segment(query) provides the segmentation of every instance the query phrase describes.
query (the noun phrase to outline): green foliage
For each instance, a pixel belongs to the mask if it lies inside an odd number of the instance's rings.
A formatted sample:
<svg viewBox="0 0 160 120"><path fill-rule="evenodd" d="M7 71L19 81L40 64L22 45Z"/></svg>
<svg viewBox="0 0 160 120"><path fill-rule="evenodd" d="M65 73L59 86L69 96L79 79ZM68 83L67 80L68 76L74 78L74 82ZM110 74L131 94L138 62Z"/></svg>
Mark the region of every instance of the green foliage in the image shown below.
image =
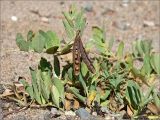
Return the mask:
<svg viewBox="0 0 160 120"><path fill-rule="evenodd" d="M82 30L84 29L86 24L86 20L83 15L83 10L79 11L77 9L75 5L72 5L70 8L69 12L63 12L63 14L65 18L63 21L64 26L70 42L71 41L74 39L77 29L78 30L84 31Z"/></svg>
<svg viewBox="0 0 160 120"><path fill-rule="evenodd" d="M155 72L160 75L160 52L159 54L157 53L153 53L151 54L150 63Z"/></svg>
<svg viewBox="0 0 160 120"><path fill-rule="evenodd" d="M18 33L16 37L16 41L17 45L20 49L20 50L24 51L28 51L29 47L29 43L28 42L24 40L23 36L19 33Z"/></svg>
<svg viewBox="0 0 160 120"><path fill-rule="evenodd" d="M93 35L92 39L93 43L96 47L99 52L103 54L106 54L106 44L105 40L104 31L98 27L94 27L92 28L93 34Z"/></svg>
<svg viewBox="0 0 160 120"><path fill-rule="evenodd" d="M49 54L53 54L54 58L53 67L45 58L41 58L38 68L34 70L30 68L32 79L31 84L28 84L23 78L21 82L24 86L26 91L29 95L31 99L36 101L39 105L52 103L50 104L59 108L63 108L66 100L66 93L71 93L76 100L83 105L90 107L94 107L94 103L97 102L101 106L106 106L112 110L112 101L116 101L117 105L120 103L125 106L130 106L133 110L134 115L138 115L145 107L150 102L154 104L159 107L160 105L160 99L157 92L154 88L154 84L149 84L152 77L160 74L160 54L152 52L151 41L147 41L139 40L134 42L132 48L134 49L130 53L124 54L124 43L121 41L118 47L116 53L112 52L112 47L114 43L114 39L106 40L105 35L105 31L101 28L96 26L92 27L92 34L89 45L85 46L91 51L94 45L98 53L94 53L93 64L97 73L92 74L88 69L85 63L81 61L81 70L79 76L74 76L73 71L73 65L67 61L67 65L61 65L61 61L59 60L59 56L63 54L63 55L71 52L71 49L75 36L77 30L81 30L83 32L86 24L86 20L83 14L83 10L78 11L73 4L68 12L63 12L64 17L63 21L64 27L68 37L65 40L65 45L60 44L60 39L55 32L51 31L45 32L41 30L37 33L33 33L32 31L29 31L27 37L27 41L25 41L22 35L18 33L16 40L18 46L22 51L26 51L33 50L38 53L45 52ZM143 64L139 70L134 64L134 60L140 60ZM141 88L143 82L146 84L148 88L147 94L144 94ZM140 82L136 81L138 78Z"/></svg>
<svg viewBox="0 0 160 120"><path fill-rule="evenodd" d="M60 41L58 37L55 32L51 31L43 32L45 31L39 30L39 33L33 33L33 31L29 31L27 35L27 41L24 40L23 36L19 33L17 34L16 41L17 44L20 49L20 50L24 51L28 51L32 50L39 53L44 52L44 51L49 54L53 54L57 52L57 48L58 49L60 45Z"/></svg>

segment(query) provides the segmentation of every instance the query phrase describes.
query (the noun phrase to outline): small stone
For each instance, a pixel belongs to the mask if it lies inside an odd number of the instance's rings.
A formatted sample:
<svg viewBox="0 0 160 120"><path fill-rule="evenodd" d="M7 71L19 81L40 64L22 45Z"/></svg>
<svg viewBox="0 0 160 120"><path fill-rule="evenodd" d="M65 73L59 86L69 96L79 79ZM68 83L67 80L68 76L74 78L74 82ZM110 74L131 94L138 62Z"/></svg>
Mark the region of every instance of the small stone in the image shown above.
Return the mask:
<svg viewBox="0 0 160 120"><path fill-rule="evenodd" d="M106 117L105 115L105 120L115 120L113 119L112 118L112 117L108 115Z"/></svg>
<svg viewBox="0 0 160 120"><path fill-rule="evenodd" d="M44 113L44 120L51 120L52 118L51 113L48 111Z"/></svg>
<svg viewBox="0 0 160 120"><path fill-rule="evenodd" d="M97 112L93 112L92 114L93 116L97 116Z"/></svg>
<svg viewBox="0 0 160 120"><path fill-rule="evenodd" d="M11 16L11 20L15 22L19 19L15 16Z"/></svg>
<svg viewBox="0 0 160 120"><path fill-rule="evenodd" d="M93 7L91 3L86 3L84 6L85 11L90 12L94 11L93 10Z"/></svg>
<svg viewBox="0 0 160 120"><path fill-rule="evenodd" d="M59 111L55 108L51 108L51 117L54 117L55 118L60 116L61 115L60 111Z"/></svg>
<svg viewBox="0 0 160 120"><path fill-rule="evenodd" d="M128 30L130 27L130 23L126 22L128 21L123 20L122 21L118 21L113 23L113 27L114 26L119 29L122 30Z"/></svg>
<svg viewBox="0 0 160 120"><path fill-rule="evenodd" d="M106 8L102 13L102 15L107 15L111 16L115 14L117 12L115 10L108 8Z"/></svg>
<svg viewBox="0 0 160 120"><path fill-rule="evenodd" d="M128 7L128 5L130 2L130 0L122 0L122 6L124 7Z"/></svg>
<svg viewBox="0 0 160 120"><path fill-rule="evenodd" d="M153 21L144 21L143 24L144 27L148 27L148 26L152 27L156 25L155 24Z"/></svg>
<svg viewBox="0 0 160 120"><path fill-rule="evenodd" d="M58 114L58 112L56 108L51 108L51 114L54 116Z"/></svg>
<svg viewBox="0 0 160 120"><path fill-rule="evenodd" d="M81 108L76 111L76 115L80 117L82 120L86 120L90 119L91 116L89 112L83 108Z"/></svg>
<svg viewBox="0 0 160 120"><path fill-rule="evenodd" d="M75 112L71 111L65 111L65 115L70 116L75 116L76 115Z"/></svg>
<svg viewBox="0 0 160 120"><path fill-rule="evenodd" d="M45 23L49 23L49 19L46 17L41 17L41 21Z"/></svg>
<svg viewBox="0 0 160 120"><path fill-rule="evenodd" d="M61 0L60 5L62 5L66 2L62 1Z"/></svg>
<svg viewBox="0 0 160 120"><path fill-rule="evenodd" d="M110 112L107 107L101 107L101 111L104 113L108 113L109 115Z"/></svg>

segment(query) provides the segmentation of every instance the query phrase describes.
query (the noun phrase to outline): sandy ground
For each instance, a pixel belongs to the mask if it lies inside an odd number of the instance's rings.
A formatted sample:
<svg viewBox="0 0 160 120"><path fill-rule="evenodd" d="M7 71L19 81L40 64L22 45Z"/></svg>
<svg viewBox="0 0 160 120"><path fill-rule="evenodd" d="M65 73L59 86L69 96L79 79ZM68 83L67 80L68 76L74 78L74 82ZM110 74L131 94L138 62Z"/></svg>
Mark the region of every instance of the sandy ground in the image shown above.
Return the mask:
<svg viewBox="0 0 160 120"><path fill-rule="evenodd" d="M139 39L153 40L153 46L157 52L160 51L159 47L160 43L160 0L143 0L139 1L133 0L120 0L116 1L112 0L92 1L76 1L78 2L70 1L67 2L63 1L39 1L11 0L2 0L0 3L0 31L0 43L1 47L0 56L0 83L10 83L17 80L18 76L25 76L26 78L30 78L28 67L37 65L37 61L39 61L41 56L47 56L50 60L53 57L45 54L27 53L21 52L16 45L15 39L18 32L22 33L25 37L29 30L38 31L39 29L46 30L52 30L56 32L61 39L65 39L65 35L66 36L62 22L63 17L61 13L67 10L71 4L75 3L79 8L82 7L86 9L86 14L88 24L83 36L83 41L88 40L91 35L91 26L101 26L105 23L106 33L106 38L109 39L114 38L118 42L123 40L126 44L126 51L131 50L131 44L134 40ZM38 110L30 114L29 110L19 113L29 117L29 119L36 120L36 119L43 120L43 118L36 118L39 114L44 113L43 110ZM8 120L13 119L17 120L15 116L18 114L13 114L4 119ZM16 16L17 20L15 22L15 18L12 16ZM116 45L113 47L116 48Z"/></svg>

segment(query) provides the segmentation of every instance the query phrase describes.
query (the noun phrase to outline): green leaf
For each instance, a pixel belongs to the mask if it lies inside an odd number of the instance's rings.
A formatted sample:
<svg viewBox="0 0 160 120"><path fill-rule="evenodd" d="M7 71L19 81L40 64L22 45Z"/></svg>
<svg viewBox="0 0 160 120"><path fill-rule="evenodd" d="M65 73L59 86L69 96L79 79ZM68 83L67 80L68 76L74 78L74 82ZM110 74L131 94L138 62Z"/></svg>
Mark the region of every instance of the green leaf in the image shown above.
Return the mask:
<svg viewBox="0 0 160 120"><path fill-rule="evenodd" d="M27 41L32 41L32 39L34 36L34 34L32 30L30 30L27 35Z"/></svg>
<svg viewBox="0 0 160 120"><path fill-rule="evenodd" d="M100 53L105 54L106 54L106 49L105 36L104 32L101 28L94 26L96 27L92 27L92 35L93 33L92 38L93 42L96 47L96 48Z"/></svg>
<svg viewBox="0 0 160 120"><path fill-rule="evenodd" d="M43 105L44 104L46 103L45 99L42 95L41 93L40 96L41 99Z"/></svg>
<svg viewBox="0 0 160 120"><path fill-rule="evenodd" d="M37 78L36 73L37 75L36 71L30 68L30 70L32 78L32 85L33 89L34 97L39 104L43 104L42 103L40 96L40 92L38 88L39 87L37 83Z"/></svg>
<svg viewBox="0 0 160 120"><path fill-rule="evenodd" d="M81 30L81 33L84 29L86 24L86 20L83 16L84 12L82 9L79 14L78 12L78 16L77 14L75 21L76 19L75 26L76 30Z"/></svg>
<svg viewBox="0 0 160 120"><path fill-rule="evenodd" d="M59 60L57 56L54 56L54 70L56 75L59 76L60 76L60 64Z"/></svg>
<svg viewBox="0 0 160 120"><path fill-rule="evenodd" d="M95 101L100 104L100 100L101 96L99 92L96 94L96 96L94 100Z"/></svg>
<svg viewBox="0 0 160 120"><path fill-rule="evenodd" d="M70 16L72 15L67 12L63 12L63 14L65 18L66 21L67 19L67 24L68 22L69 26L73 28L74 26L74 24L72 20L74 19Z"/></svg>
<svg viewBox="0 0 160 120"><path fill-rule="evenodd" d="M111 50L113 46L113 44L115 40L116 39L112 38L109 40L109 44L108 48L111 52Z"/></svg>
<svg viewBox="0 0 160 120"><path fill-rule="evenodd" d="M72 44L68 44L66 45L62 48L61 49L60 53L62 54L66 54L69 53L72 46Z"/></svg>
<svg viewBox="0 0 160 120"><path fill-rule="evenodd" d="M46 101L48 101L50 96L50 91L53 84L52 80L53 81L52 79L49 71L43 72L41 70L41 79L42 77L41 82L42 94L44 97Z"/></svg>
<svg viewBox="0 0 160 120"><path fill-rule="evenodd" d="M148 86L150 85L147 83L147 79L145 75L141 72L140 71L140 70L134 67L132 67L131 71L134 76L135 77L139 77L142 81L144 83Z"/></svg>
<svg viewBox="0 0 160 120"><path fill-rule="evenodd" d="M64 99L64 86L61 80L55 77L54 76L53 82L58 91L61 98Z"/></svg>
<svg viewBox="0 0 160 120"><path fill-rule="evenodd" d="M52 71L52 64L51 66L50 62L46 61L48 60L42 57L41 58L39 66L39 70L40 69L43 71Z"/></svg>
<svg viewBox="0 0 160 120"><path fill-rule="evenodd" d="M31 99L34 99L34 95L32 86L29 85L24 79L20 79L20 81L19 82L23 84L27 93L30 95Z"/></svg>
<svg viewBox="0 0 160 120"><path fill-rule="evenodd" d="M85 49L88 53L88 51L92 51L92 50L94 47L93 43L91 42L93 41L88 41L85 45Z"/></svg>
<svg viewBox="0 0 160 120"><path fill-rule="evenodd" d="M58 49L60 45L60 41L56 33L51 31L47 31L46 34L48 35L49 39L47 39L46 46L46 50L47 48L46 52L52 54L53 54L58 51L56 50Z"/></svg>
<svg viewBox="0 0 160 120"><path fill-rule="evenodd" d="M28 51L29 49L29 43L26 41L25 40L22 35L23 34L18 33L16 36L16 43L18 47L19 47L21 51Z"/></svg>
<svg viewBox="0 0 160 120"><path fill-rule="evenodd" d="M146 54L144 57L144 63L141 71L143 72L144 70L144 74L150 75L150 74L152 70L150 63L150 58L149 54Z"/></svg>
<svg viewBox="0 0 160 120"><path fill-rule="evenodd" d="M159 107L160 109L160 98L158 96L157 92L154 91L153 94L153 98L154 102L158 109Z"/></svg>
<svg viewBox="0 0 160 120"><path fill-rule="evenodd" d="M41 87L41 93L45 100L45 101L49 102L48 99L49 101L50 92L49 88L42 79L41 81L41 85L40 83Z"/></svg>
<svg viewBox="0 0 160 120"><path fill-rule="evenodd" d="M82 74L79 74L79 80L82 85L86 95L88 95L88 88L87 88L85 80L83 78Z"/></svg>
<svg viewBox="0 0 160 120"><path fill-rule="evenodd" d="M56 86L54 85L52 85L51 92L52 100L55 105L59 108L59 107L60 99L59 101L60 96L59 92Z"/></svg>
<svg viewBox="0 0 160 120"><path fill-rule="evenodd" d="M70 80L73 80L73 68L69 68L67 74L68 72L68 76Z"/></svg>
<svg viewBox="0 0 160 120"><path fill-rule="evenodd" d="M100 44L94 41L94 43L96 47L97 51L98 51L103 54L106 54L106 48L104 47L106 47L105 43L100 43Z"/></svg>
<svg viewBox="0 0 160 120"><path fill-rule="evenodd" d="M122 59L123 57L124 44L123 41L121 41L118 47L116 55L117 55L118 59Z"/></svg>
<svg viewBox="0 0 160 120"><path fill-rule="evenodd" d="M70 6L69 13L72 19L75 19L76 16L78 11L76 6L77 5L73 4Z"/></svg>
<svg viewBox="0 0 160 120"><path fill-rule="evenodd" d="M45 58L41 58L40 63L38 69L39 67L39 75L37 75L38 80L40 80L39 83L40 88L41 86L41 90L42 94L46 101L50 100L49 99L50 93L51 88L53 84L52 79L52 67L50 63L51 62L48 62Z"/></svg>
<svg viewBox="0 0 160 120"><path fill-rule="evenodd" d="M72 79L73 77L72 73L73 73L72 65L70 64L66 64L68 65L63 66L63 69L61 75L62 78L68 81L68 80L74 80ZM69 69L70 69L70 70L69 71ZM70 73L71 73L71 74L70 75ZM71 76L71 79L70 78Z"/></svg>
<svg viewBox="0 0 160 120"><path fill-rule="evenodd" d="M70 40L74 40L73 39L75 35L75 34L73 29L67 21L68 20L63 20L63 24L65 28L67 34Z"/></svg>
<svg viewBox="0 0 160 120"><path fill-rule="evenodd" d="M129 70L133 68L133 58L132 54L128 54L125 56L125 60L128 65L127 68Z"/></svg>
<svg viewBox="0 0 160 120"><path fill-rule="evenodd" d="M137 84L134 82L130 80L129 80L127 84L126 95L126 97L128 101L133 107L134 109L138 109L139 103L140 105L141 99L140 89L138 85L139 84Z"/></svg>
<svg viewBox="0 0 160 120"><path fill-rule="evenodd" d="M31 86L27 86L29 87L25 87L27 88L25 89L28 94L30 95L31 99L34 99L33 87Z"/></svg>
<svg viewBox="0 0 160 120"><path fill-rule="evenodd" d="M121 76L117 74L116 76L118 77L115 79L109 79L110 84L113 85L114 89L118 89L118 87L124 80L124 79L120 77Z"/></svg>
<svg viewBox="0 0 160 120"><path fill-rule="evenodd" d="M132 47L132 51L133 53L135 58L139 57L138 56L137 43L137 41L133 41Z"/></svg>
<svg viewBox="0 0 160 120"><path fill-rule="evenodd" d="M32 47L36 52L41 53L43 51L45 44L46 40L45 37L38 33L38 34L35 35L32 40Z"/></svg>
<svg viewBox="0 0 160 120"><path fill-rule="evenodd" d="M93 35L93 39L96 41L103 43L105 43L105 40L103 32L105 32L103 30L96 26L94 26L93 28L92 26Z"/></svg>
<svg viewBox="0 0 160 120"><path fill-rule="evenodd" d="M142 42L143 41L139 40L137 41L136 42L136 46L135 47L137 48L134 48L138 51L138 55L140 55L142 57L144 53L143 52L142 46Z"/></svg>
<svg viewBox="0 0 160 120"><path fill-rule="evenodd" d="M144 96L142 97L142 103L141 103L141 107L143 107L148 104L153 98L150 97L151 93L153 92L154 87L156 87L153 85L151 87L150 86L145 95L143 95L143 93L141 93L142 95ZM141 91L141 92L143 92Z"/></svg>
<svg viewBox="0 0 160 120"><path fill-rule="evenodd" d="M37 82L38 91L40 96L41 102L41 104L45 104L49 97L47 95L46 86L45 88L44 83L41 76L41 70L37 70L36 74Z"/></svg>
<svg viewBox="0 0 160 120"><path fill-rule="evenodd" d="M101 100L106 100L108 96L109 96L111 91L109 90L105 90L105 94L101 96Z"/></svg>
<svg viewBox="0 0 160 120"><path fill-rule="evenodd" d="M160 75L160 53L153 53L151 54L151 58L150 62L152 67L156 73Z"/></svg>
<svg viewBox="0 0 160 120"><path fill-rule="evenodd" d="M88 71L88 69L85 63L83 62L81 62L81 70L82 76L86 77L85 76L87 75Z"/></svg>
<svg viewBox="0 0 160 120"><path fill-rule="evenodd" d="M76 88L72 87L69 88L69 89L81 102L85 103L86 101L86 97L84 97L81 95L79 93Z"/></svg>
<svg viewBox="0 0 160 120"><path fill-rule="evenodd" d="M45 34L45 32L41 30L39 30L39 33L44 37L46 41L45 44L46 52L49 54L53 54L58 51L56 50L58 49L60 45L60 41L58 37L55 32L49 31L48 30Z"/></svg>
<svg viewBox="0 0 160 120"><path fill-rule="evenodd" d="M149 55L152 48L151 45L152 45L152 41L150 40L151 41L144 40L146 41L141 41L141 47L144 53L144 54L148 54Z"/></svg>

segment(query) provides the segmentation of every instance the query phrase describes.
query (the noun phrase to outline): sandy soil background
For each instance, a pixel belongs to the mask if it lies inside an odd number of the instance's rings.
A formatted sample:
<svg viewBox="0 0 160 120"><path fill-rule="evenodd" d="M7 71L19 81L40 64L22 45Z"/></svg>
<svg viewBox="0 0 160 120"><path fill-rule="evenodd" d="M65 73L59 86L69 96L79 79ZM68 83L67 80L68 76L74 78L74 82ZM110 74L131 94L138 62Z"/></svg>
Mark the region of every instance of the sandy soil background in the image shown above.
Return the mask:
<svg viewBox="0 0 160 120"><path fill-rule="evenodd" d="M18 76L25 76L26 78L30 78L28 67L37 65L37 61L39 61L41 56L45 56L52 60L52 57L45 54L27 53L19 51L15 41L16 35L19 32L25 36L29 30L38 31L39 29L46 30L52 30L56 32L61 39L65 39L65 33L64 28L62 22L63 17L61 12L68 10L69 6L74 3L80 8L81 7L86 10L85 16L86 14L88 24L83 36L83 42L90 38L91 34L91 26L102 26L105 22L106 30L106 35L107 39L115 38L116 42L122 41L123 40L126 44L126 51L131 50L131 44L134 40L139 39L145 39L153 41L153 46L157 52L160 51L159 47L160 43L160 0L120 0L80 1L74 2L76 1L47 1L43 0L39 1L12 0L2 0L0 3L0 30L0 43L1 47L0 56L0 83L10 83L17 80ZM13 114L4 119L8 120L12 119L17 120L19 119L16 116L22 115L27 117L27 119L38 120L42 120L45 118L43 116L46 110L26 110L28 111L17 113L19 114ZM114 47L116 48L116 44Z"/></svg>

